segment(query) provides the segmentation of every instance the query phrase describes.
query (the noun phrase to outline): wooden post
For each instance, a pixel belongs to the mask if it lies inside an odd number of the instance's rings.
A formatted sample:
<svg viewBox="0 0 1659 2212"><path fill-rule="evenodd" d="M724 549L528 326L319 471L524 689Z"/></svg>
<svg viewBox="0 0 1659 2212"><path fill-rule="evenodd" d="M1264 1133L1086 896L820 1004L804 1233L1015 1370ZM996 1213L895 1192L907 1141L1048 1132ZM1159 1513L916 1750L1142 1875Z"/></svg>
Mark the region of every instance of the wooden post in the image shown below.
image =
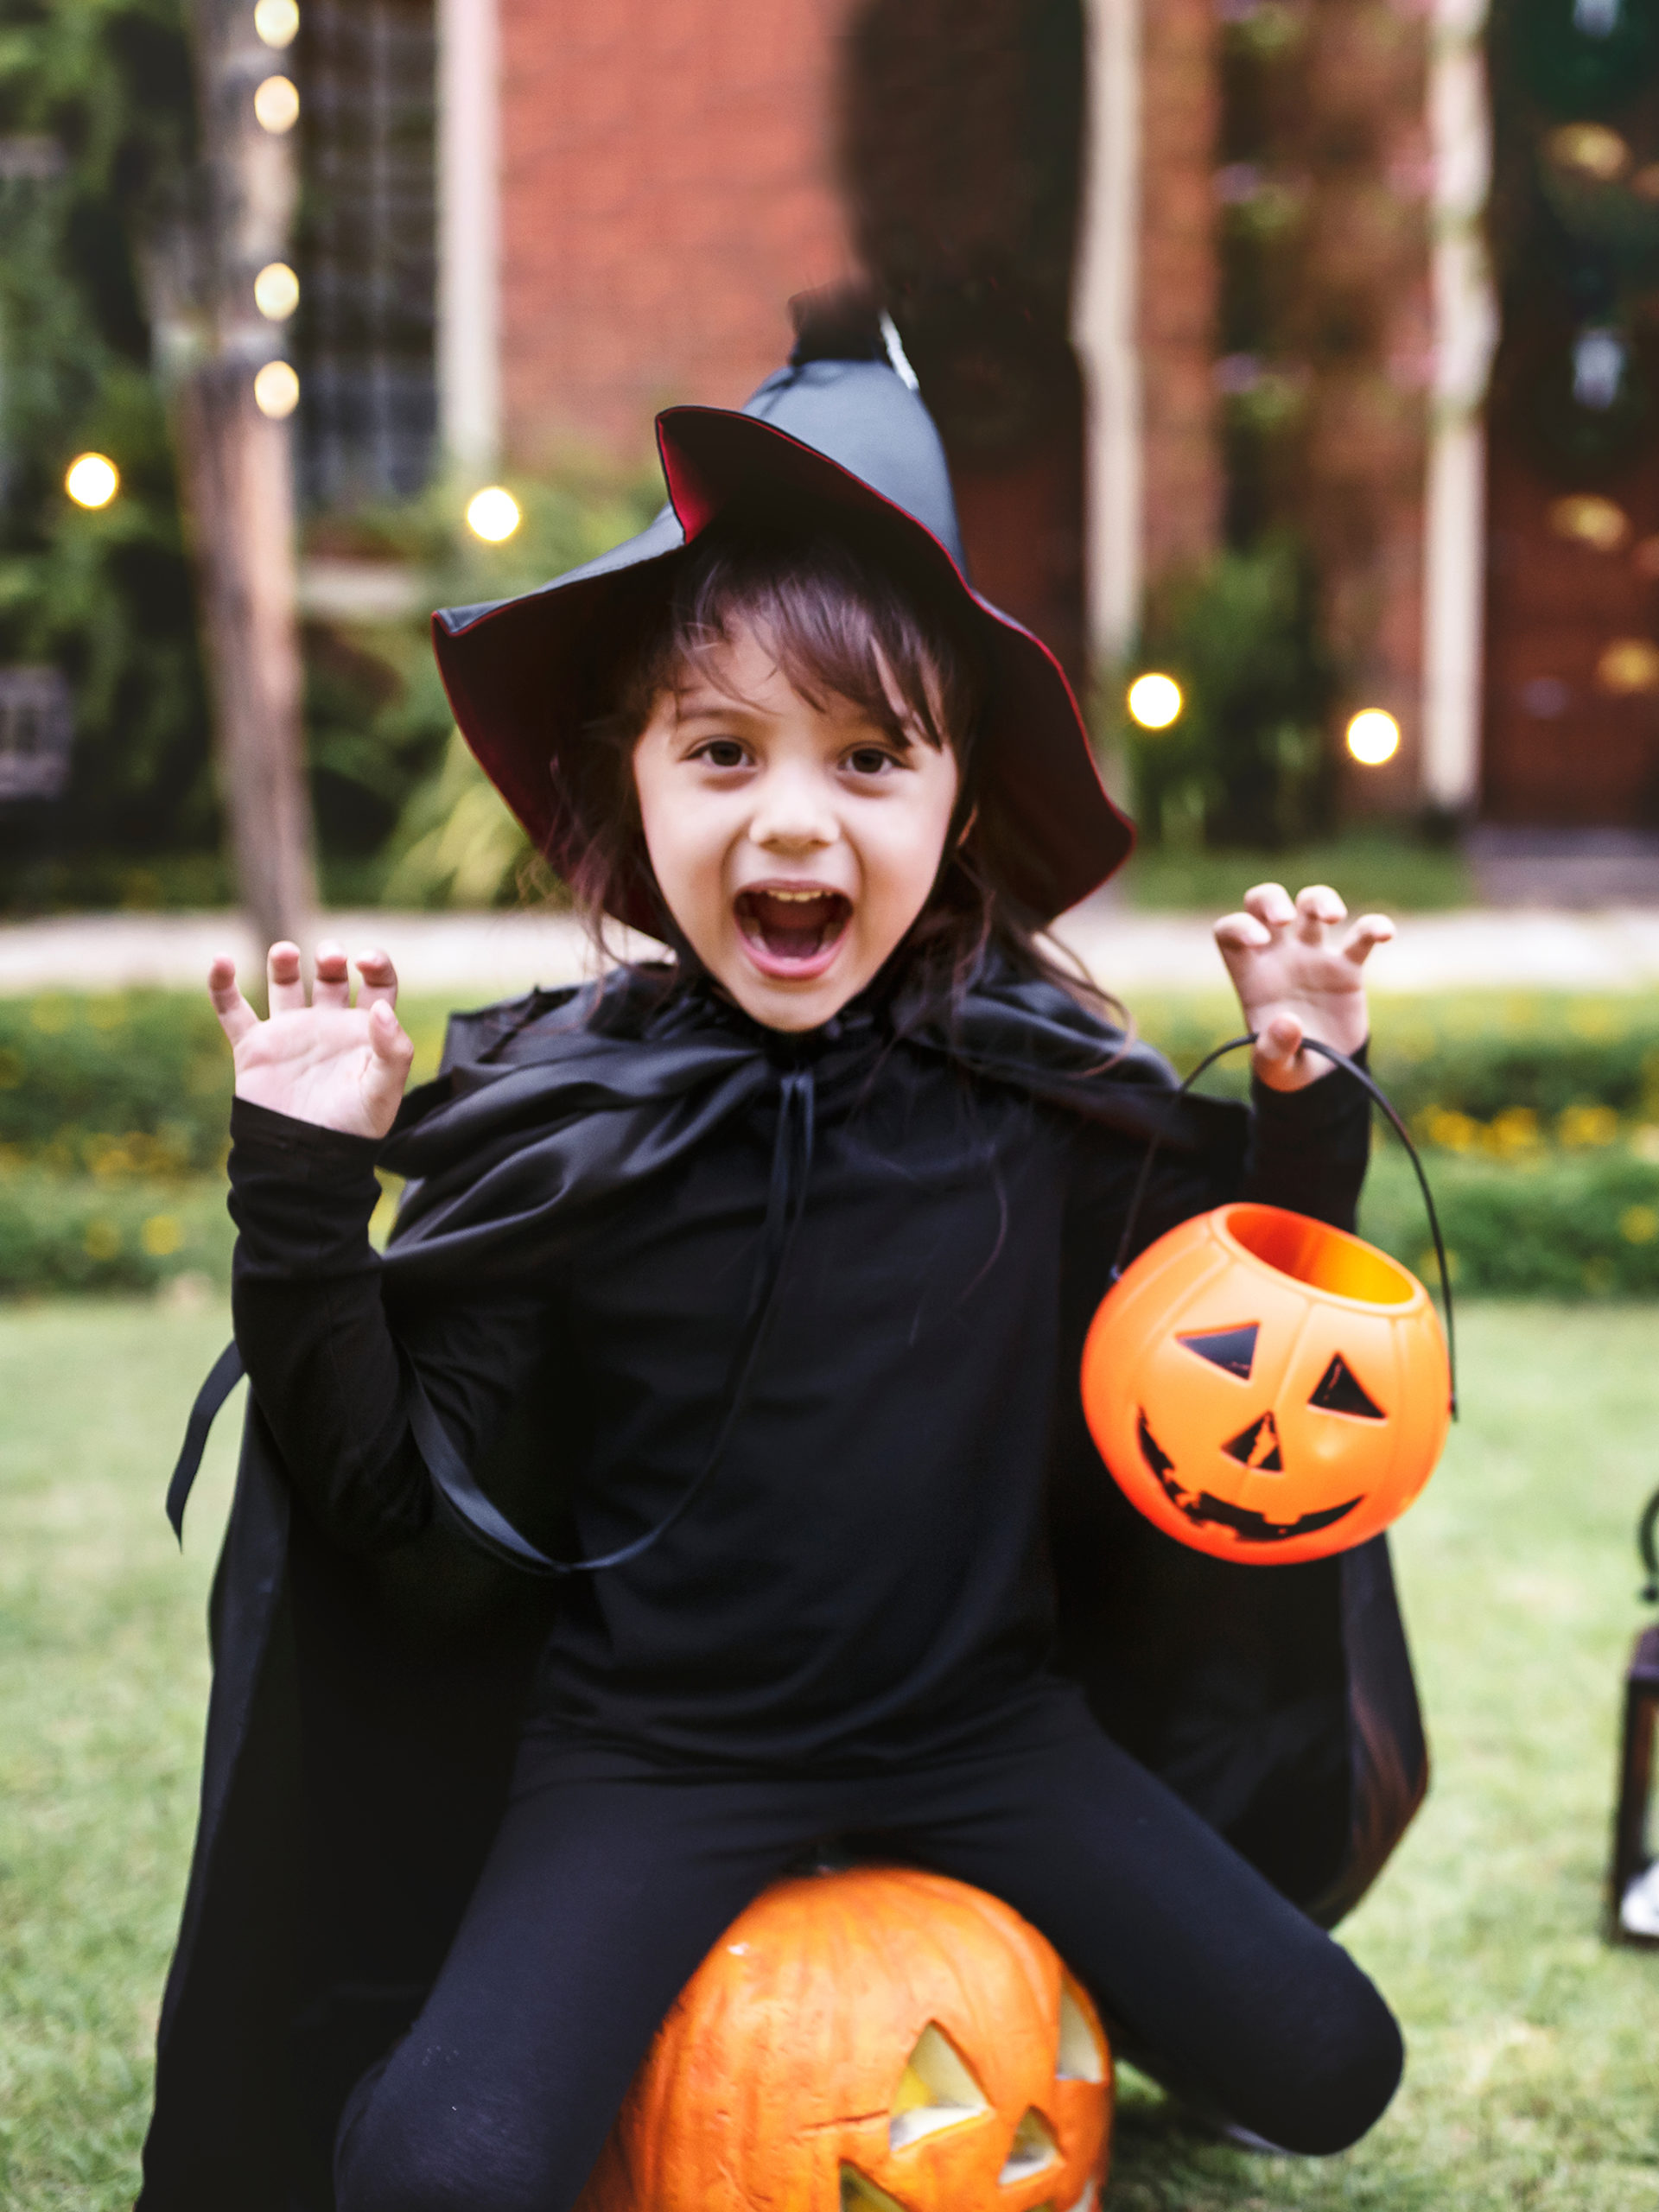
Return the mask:
<svg viewBox="0 0 1659 2212"><path fill-rule="evenodd" d="M256 30L254 0L194 0L192 14L202 132L201 210L194 236L194 340L177 363L176 421L214 708L219 773L241 896L259 941L302 937L315 906L315 867L302 726L303 678L297 625L291 429L285 415L263 412L254 396L257 372L284 356L279 326L258 312L253 280L266 265L286 260L296 192L291 115L283 129L283 94L255 101L261 86L289 77L284 52L266 43Z"/></svg>

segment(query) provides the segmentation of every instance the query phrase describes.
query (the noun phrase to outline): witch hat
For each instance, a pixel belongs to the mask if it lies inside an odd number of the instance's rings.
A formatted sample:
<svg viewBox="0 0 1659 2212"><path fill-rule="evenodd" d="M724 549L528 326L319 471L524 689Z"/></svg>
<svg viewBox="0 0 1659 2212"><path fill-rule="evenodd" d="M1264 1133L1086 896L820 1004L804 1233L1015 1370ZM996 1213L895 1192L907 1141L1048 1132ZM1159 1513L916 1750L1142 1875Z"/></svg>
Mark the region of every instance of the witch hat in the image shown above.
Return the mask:
<svg viewBox="0 0 1659 2212"><path fill-rule="evenodd" d="M799 336L788 365L766 380L740 411L683 404L663 411L655 429L670 502L642 533L535 591L502 601L441 610L433 617L435 658L459 727L480 764L550 864L563 873L587 847L596 809L612 800L595 783L599 749L586 732L622 655L669 586L670 564L718 515L740 504L855 518L861 538L875 537L913 587L938 594L978 636L988 677L974 848L990 880L1043 922L1087 896L1128 856L1135 832L1103 789L1078 707L1057 659L1032 633L970 588L944 451L932 421L873 311L861 313L842 295L794 302ZM663 933L662 906L642 866L615 917L651 934Z"/></svg>

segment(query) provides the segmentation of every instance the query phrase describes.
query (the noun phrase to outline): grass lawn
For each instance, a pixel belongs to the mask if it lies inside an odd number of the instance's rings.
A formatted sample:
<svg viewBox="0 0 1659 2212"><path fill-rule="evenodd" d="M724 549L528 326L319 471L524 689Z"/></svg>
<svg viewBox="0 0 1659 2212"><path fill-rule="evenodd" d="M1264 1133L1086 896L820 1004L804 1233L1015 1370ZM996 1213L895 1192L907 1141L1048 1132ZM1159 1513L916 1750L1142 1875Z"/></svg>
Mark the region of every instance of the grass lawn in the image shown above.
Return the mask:
<svg viewBox="0 0 1659 2212"><path fill-rule="evenodd" d="M1306 884L1323 882L1335 885L1354 914L1376 907L1391 912L1444 910L1468 904L1476 893L1470 867L1454 846L1430 844L1403 829L1358 823L1320 843L1274 852L1209 850L1189 852L1145 844L1138 849L1122 874L1122 892L1131 907L1220 914L1236 908L1245 889L1262 880L1283 881L1294 893Z"/></svg>
<svg viewBox="0 0 1659 2212"><path fill-rule="evenodd" d="M1656 1467L1649 1441L1659 1424L1659 1309L1485 1306L1465 1316L1463 1421L1441 1473L1399 1536L1402 1579L1434 1739L1438 1779L1429 1805L1379 1888L1344 1932L1404 2018L1412 2053L1406 2088L1372 2139L1341 2159L1314 2164L1250 2158L1184 2131L1154 2091L1126 2076L1110 2206L1117 2212L1287 2212L1287 2208L1388 2208L1388 2212L1633 2212L1659 2202L1659 1955L1607 1949L1598 1936L1611 1798L1618 1678L1638 1615L1629 1529ZM161 1516L161 1492L189 1393L225 1336L224 1313L92 1301L0 1310L0 2206L22 2212L116 2212L135 2190L155 2011L182 1886L206 1677L201 1620L214 1537L228 1487L232 1423L216 1440L181 1563Z"/></svg>

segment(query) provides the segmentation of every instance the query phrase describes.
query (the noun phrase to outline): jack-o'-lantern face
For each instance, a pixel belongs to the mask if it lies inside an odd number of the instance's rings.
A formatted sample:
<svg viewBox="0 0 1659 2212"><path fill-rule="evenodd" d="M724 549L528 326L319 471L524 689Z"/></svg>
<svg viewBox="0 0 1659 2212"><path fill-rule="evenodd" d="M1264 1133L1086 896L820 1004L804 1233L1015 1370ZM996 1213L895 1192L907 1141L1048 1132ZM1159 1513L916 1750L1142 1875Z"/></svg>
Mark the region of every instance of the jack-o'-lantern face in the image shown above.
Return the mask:
<svg viewBox="0 0 1659 2212"><path fill-rule="evenodd" d="M1415 1277L1359 1239L1275 1208L1239 1204L1184 1224L1141 1255L1101 1305L1085 1349L1082 1390L1091 1433L1118 1484L1147 1517L1186 1544L1234 1560L1275 1564L1324 1555L1362 1541L1389 1524L1420 1491L1439 1456L1449 1419L1449 1372L1438 1318Z"/></svg>
<svg viewBox="0 0 1659 2212"><path fill-rule="evenodd" d="M637 2078L577 2212L1096 2212L1112 2104L1110 2055L1094 2010L1040 1935L1001 1903L962 1884L912 1870L870 1867L779 1883L734 1924L683 1993Z"/></svg>

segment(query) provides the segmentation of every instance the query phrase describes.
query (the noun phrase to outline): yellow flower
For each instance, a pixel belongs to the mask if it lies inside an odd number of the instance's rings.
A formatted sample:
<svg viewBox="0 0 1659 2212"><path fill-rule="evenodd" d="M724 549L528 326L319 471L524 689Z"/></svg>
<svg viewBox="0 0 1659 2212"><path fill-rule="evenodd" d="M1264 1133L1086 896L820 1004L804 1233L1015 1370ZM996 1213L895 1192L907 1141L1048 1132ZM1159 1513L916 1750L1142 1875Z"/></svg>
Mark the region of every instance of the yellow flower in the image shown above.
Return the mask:
<svg viewBox="0 0 1659 2212"><path fill-rule="evenodd" d="M1419 1118L1420 1131L1427 1144L1461 1153L1471 1149L1480 1141L1481 1125L1471 1117L1456 1109L1431 1105L1424 1109Z"/></svg>
<svg viewBox="0 0 1659 2212"><path fill-rule="evenodd" d="M152 1257L166 1257L178 1251L184 1243L184 1226L176 1217L168 1214L158 1214L144 1219L140 1234L144 1249Z"/></svg>
<svg viewBox="0 0 1659 2212"><path fill-rule="evenodd" d="M1623 1033L1624 1025L1618 1014L1605 1003L1580 1001L1573 1004L1567 1012L1567 1027L1573 1033L1582 1039L1595 1040L1613 1039Z"/></svg>
<svg viewBox="0 0 1659 2212"><path fill-rule="evenodd" d="M21 1055L10 1047L0 1047L0 1090L16 1089L22 1084L24 1073L24 1063Z"/></svg>
<svg viewBox="0 0 1659 2212"><path fill-rule="evenodd" d="M33 1026L45 1034L54 1035L64 1033L73 1025L73 1011L71 1003L65 997L54 995L40 997L31 1004L30 1016Z"/></svg>
<svg viewBox="0 0 1659 2212"><path fill-rule="evenodd" d="M1639 1245L1653 1242L1659 1235L1659 1211L1651 1206L1639 1204L1626 1208L1620 1216L1618 1226L1621 1236L1628 1243Z"/></svg>
<svg viewBox="0 0 1659 2212"><path fill-rule="evenodd" d="M1570 1106L1563 1110L1557 1123L1558 1140L1564 1147L1573 1149L1601 1147L1616 1142L1618 1134L1618 1117L1613 1109L1604 1105L1581 1103Z"/></svg>
<svg viewBox="0 0 1659 2212"><path fill-rule="evenodd" d="M1535 1149L1541 1141L1537 1114L1532 1108L1518 1106L1503 1109L1486 1128L1483 1136L1487 1147L1500 1156L1508 1157Z"/></svg>
<svg viewBox="0 0 1659 2212"><path fill-rule="evenodd" d="M96 1261L107 1261L115 1257L121 1249L122 1240L120 1230L115 1224L104 1217L95 1217L87 1224L83 1236L83 1248L89 1257Z"/></svg>

